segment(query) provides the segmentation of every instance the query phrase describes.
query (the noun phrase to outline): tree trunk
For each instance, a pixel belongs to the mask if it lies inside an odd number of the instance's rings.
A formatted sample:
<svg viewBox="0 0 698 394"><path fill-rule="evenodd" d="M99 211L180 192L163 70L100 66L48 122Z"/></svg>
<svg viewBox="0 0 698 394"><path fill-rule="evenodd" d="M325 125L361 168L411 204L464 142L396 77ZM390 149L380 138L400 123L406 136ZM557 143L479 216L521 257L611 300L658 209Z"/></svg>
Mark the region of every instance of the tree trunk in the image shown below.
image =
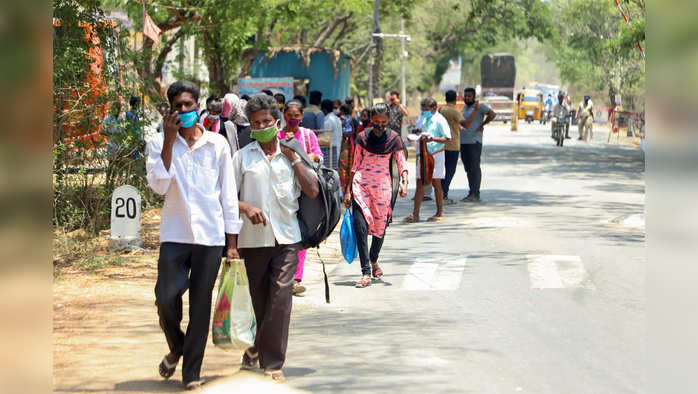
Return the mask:
<svg viewBox="0 0 698 394"><path fill-rule="evenodd" d="M218 39L220 34L217 30L213 35L210 33L203 34L204 42L203 48L209 75L209 83L210 93L219 97L221 97L229 91L227 83L229 79L230 73L225 70L220 54L221 50L218 44Z"/></svg>

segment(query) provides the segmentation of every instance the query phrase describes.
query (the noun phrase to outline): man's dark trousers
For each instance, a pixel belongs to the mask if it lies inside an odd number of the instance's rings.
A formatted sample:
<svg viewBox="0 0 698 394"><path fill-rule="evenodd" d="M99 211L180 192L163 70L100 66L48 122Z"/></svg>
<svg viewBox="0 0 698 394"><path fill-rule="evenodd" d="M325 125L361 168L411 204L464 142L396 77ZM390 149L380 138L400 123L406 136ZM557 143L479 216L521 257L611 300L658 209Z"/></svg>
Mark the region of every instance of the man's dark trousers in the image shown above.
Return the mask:
<svg viewBox="0 0 698 394"><path fill-rule="evenodd" d="M461 158L467 175L469 186L469 196L473 195L478 198L480 197L481 173L480 163L482 148L482 144L478 142L471 144L461 144Z"/></svg>
<svg viewBox="0 0 698 394"><path fill-rule="evenodd" d="M156 302L160 325L164 332L171 352L178 356L183 356L182 380L186 383L200 379L200 372L209 330L212 294L221 261L223 246L210 246L165 242L160 245L160 253L158 263L158 275L155 288ZM185 334L181 331L182 309L182 294L189 289L189 323Z"/></svg>
<svg viewBox="0 0 698 394"><path fill-rule="evenodd" d="M292 289L298 261L297 255L300 248L300 243L287 245L277 245L273 247L241 248L240 253L245 262L250 288L250 293L257 322L257 331L255 341L255 347L259 355L260 367L272 370L281 369L285 361L292 303Z"/></svg>
<svg viewBox="0 0 698 394"><path fill-rule="evenodd" d="M445 178L441 180L443 192L444 200L448 198L449 191L451 182L454 176L457 166L459 151L445 150Z"/></svg>

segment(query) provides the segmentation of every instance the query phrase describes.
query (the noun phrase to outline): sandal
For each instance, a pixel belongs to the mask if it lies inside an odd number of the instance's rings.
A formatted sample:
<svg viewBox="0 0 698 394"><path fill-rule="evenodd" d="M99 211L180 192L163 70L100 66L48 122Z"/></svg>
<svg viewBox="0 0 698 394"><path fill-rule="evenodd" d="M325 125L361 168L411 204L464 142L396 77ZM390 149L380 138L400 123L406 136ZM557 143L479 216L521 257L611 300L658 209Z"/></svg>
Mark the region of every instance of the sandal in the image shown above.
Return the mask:
<svg viewBox="0 0 698 394"><path fill-rule="evenodd" d="M177 361L171 364L169 362L167 359L167 356L164 356L163 359L159 365L159 374L165 379L169 379L174 373L178 364L179 360L179 358L178 357Z"/></svg>
<svg viewBox="0 0 698 394"><path fill-rule="evenodd" d="M203 381L199 380L194 380L196 381L193 381L185 383L185 389L188 390L194 390L199 388L203 385Z"/></svg>
<svg viewBox="0 0 698 394"><path fill-rule="evenodd" d="M364 275L360 280L356 282L355 287L358 288L364 288L370 285L371 283L371 277L368 275Z"/></svg>
<svg viewBox="0 0 698 394"><path fill-rule="evenodd" d="M296 281L294 281L292 292L293 295L297 295L302 293L306 291L306 289L304 286L300 285L300 282Z"/></svg>
<svg viewBox="0 0 698 394"><path fill-rule="evenodd" d="M254 352L249 350L254 348L248 348L244 353L241 360L241 365L240 370L252 370L256 368L259 360L259 356L258 352Z"/></svg>
<svg viewBox="0 0 698 394"><path fill-rule="evenodd" d="M417 215L415 218L414 214L411 214L403 219L403 223L412 223L419 222L419 218Z"/></svg>
<svg viewBox="0 0 698 394"><path fill-rule="evenodd" d="M377 279L381 279L382 278L384 273L383 272L381 268L379 267L377 263L373 264L372 265L372 276Z"/></svg>
<svg viewBox="0 0 698 394"><path fill-rule="evenodd" d="M270 376L273 381L278 382L280 383L285 381L286 380L282 370L278 369L280 370L265 370L265 376Z"/></svg>
<svg viewBox="0 0 698 394"><path fill-rule="evenodd" d="M437 222L445 220L445 217L443 216L436 216L436 215L427 219L428 222Z"/></svg>

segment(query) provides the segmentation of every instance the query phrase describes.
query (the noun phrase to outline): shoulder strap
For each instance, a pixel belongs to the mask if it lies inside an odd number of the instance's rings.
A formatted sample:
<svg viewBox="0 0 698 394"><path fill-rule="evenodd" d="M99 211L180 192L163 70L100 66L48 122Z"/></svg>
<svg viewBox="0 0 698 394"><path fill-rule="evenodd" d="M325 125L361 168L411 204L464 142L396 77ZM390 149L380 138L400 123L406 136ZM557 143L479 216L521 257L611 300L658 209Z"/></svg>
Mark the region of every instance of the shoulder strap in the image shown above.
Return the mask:
<svg viewBox="0 0 698 394"><path fill-rule="evenodd" d="M475 105L475 107L470 115L466 121L465 128L467 129L470 127L474 120L476 115L479 111L480 106L478 101Z"/></svg>
<svg viewBox="0 0 698 394"><path fill-rule="evenodd" d="M296 152L306 165L316 171L318 170L318 165L312 161L310 159L308 155L300 144L297 139L294 138L289 140L284 139L279 141L280 145L293 150L295 152Z"/></svg>

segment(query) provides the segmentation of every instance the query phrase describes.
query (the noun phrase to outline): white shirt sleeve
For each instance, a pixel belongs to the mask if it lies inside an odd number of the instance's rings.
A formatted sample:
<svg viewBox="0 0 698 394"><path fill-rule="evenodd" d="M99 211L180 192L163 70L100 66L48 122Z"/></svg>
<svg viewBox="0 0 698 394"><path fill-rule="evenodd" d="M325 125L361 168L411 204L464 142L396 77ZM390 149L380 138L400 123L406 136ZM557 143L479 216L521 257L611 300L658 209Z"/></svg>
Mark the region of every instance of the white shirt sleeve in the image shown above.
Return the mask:
<svg viewBox="0 0 698 394"><path fill-rule="evenodd" d="M224 227L226 234L239 234L242 226L242 221L240 217L236 179L229 147L225 142L223 151L221 154L221 159L219 176L219 180L221 184L221 188L220 201L223 209Z"/></svg>
<svg viewBox="0 0 698 394"><path fill-rule="evenodd" d="M147 159L146 163L147 177L148 184L155 193L162 195L166 194L169 189L171 183L174 175L173 169L175 165L174 158L173 156L169 171L165 167L161 155L163 142L163 138L155 138L148 143L147 152Z"/></svg>

